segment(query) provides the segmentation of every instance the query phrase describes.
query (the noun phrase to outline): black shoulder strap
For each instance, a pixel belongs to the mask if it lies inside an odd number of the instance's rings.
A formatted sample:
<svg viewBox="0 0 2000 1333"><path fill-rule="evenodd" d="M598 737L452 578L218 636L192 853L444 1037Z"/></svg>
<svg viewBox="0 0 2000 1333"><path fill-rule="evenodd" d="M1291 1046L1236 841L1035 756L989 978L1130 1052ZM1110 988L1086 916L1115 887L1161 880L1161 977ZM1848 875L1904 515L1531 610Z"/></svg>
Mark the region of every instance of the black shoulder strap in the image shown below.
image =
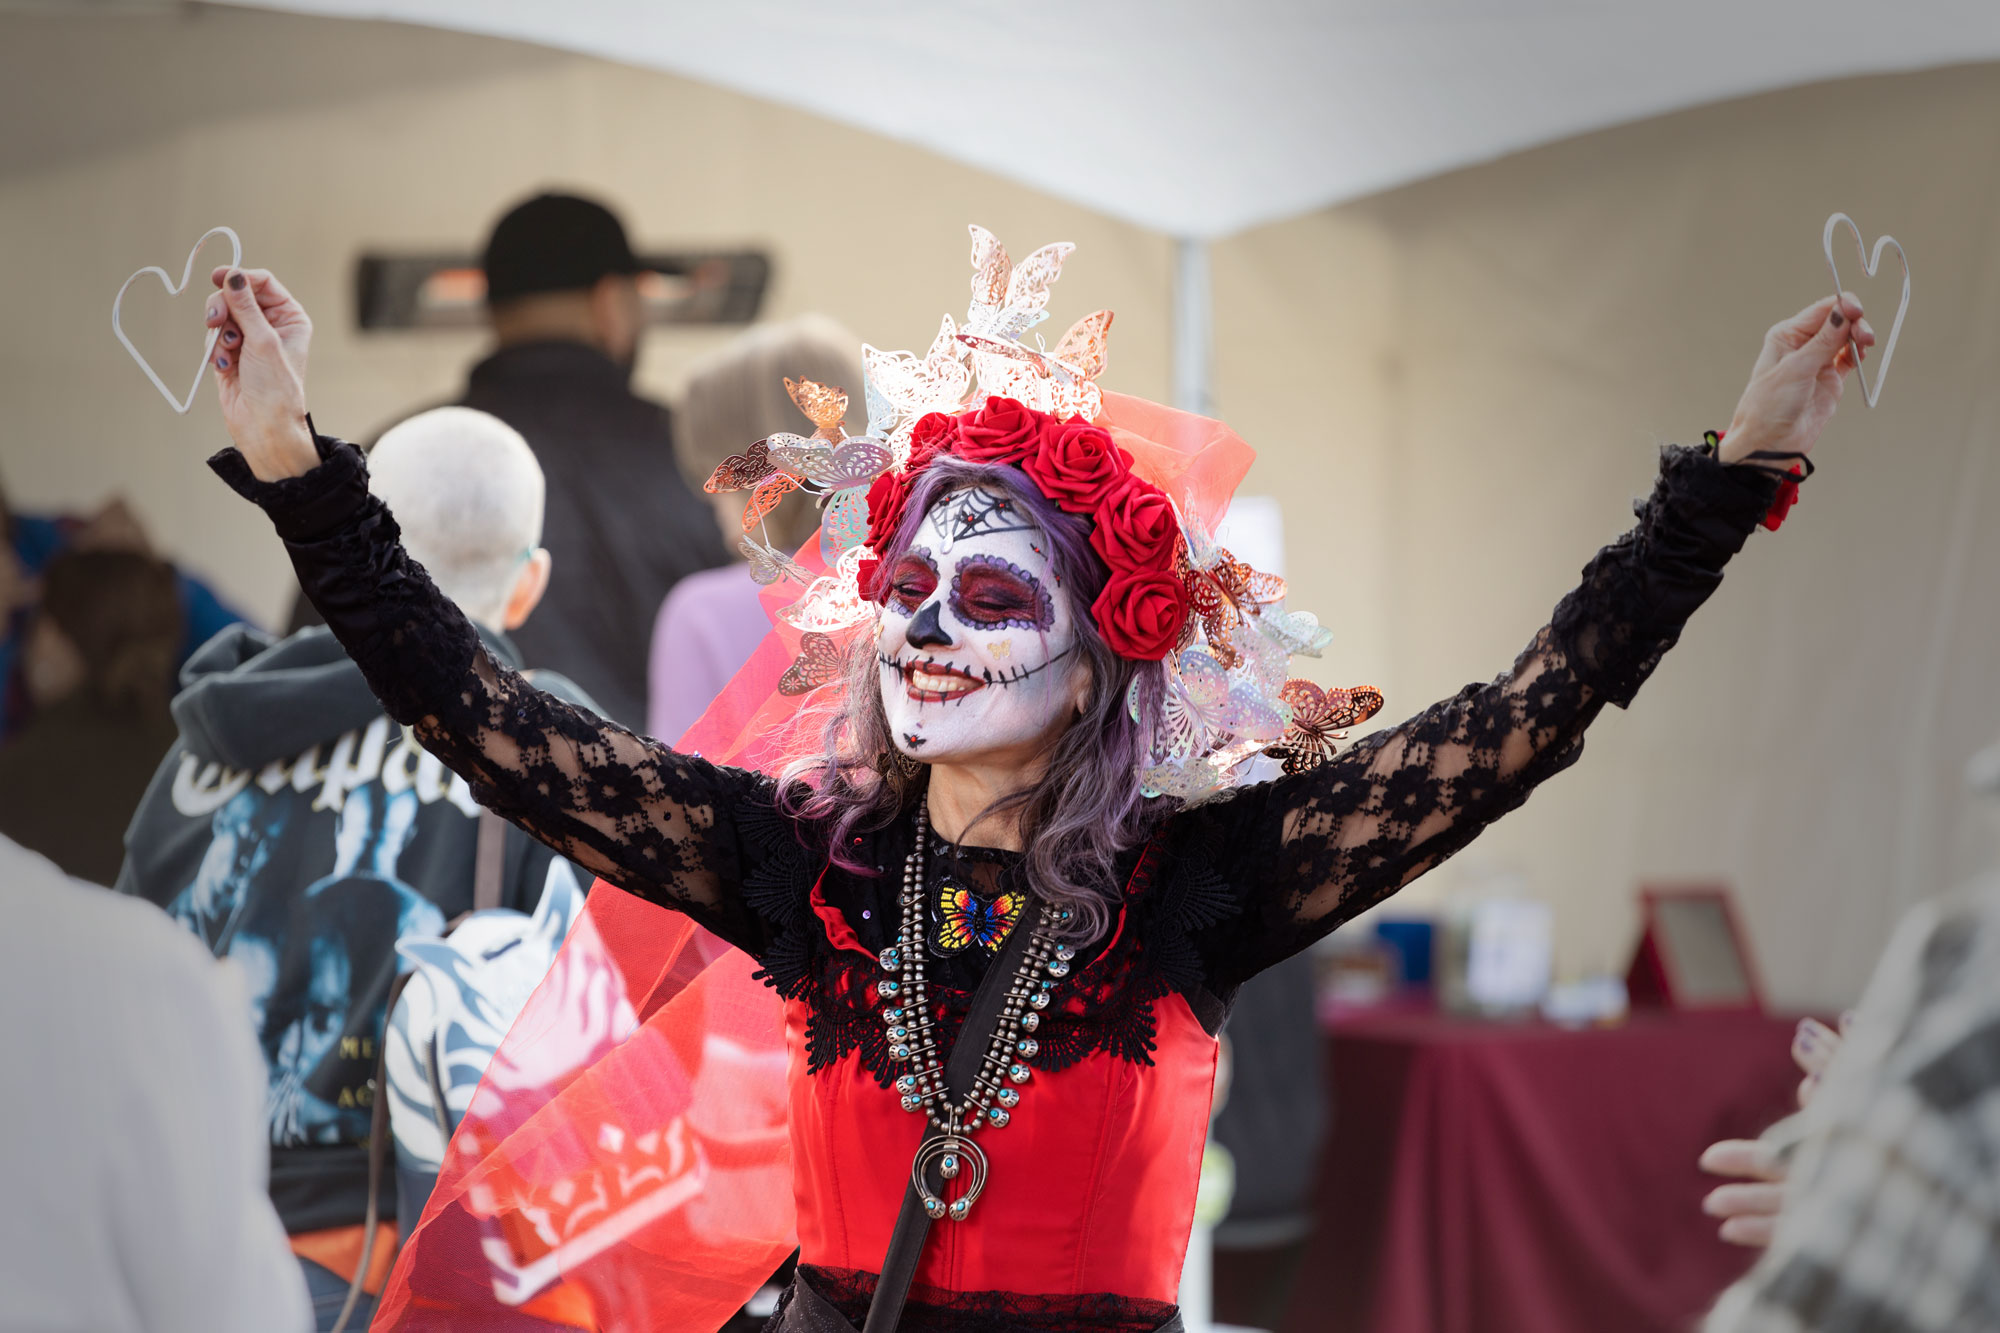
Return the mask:
<svg viewBox="0 0 2000 1333"><path fill-rule="evenodd" d="M364 1218L364 1235L361 1254L344 1303L332 1328L332 1333L344 1333L358 1303L371 1267L380 1219L380 1197L390 1138L386 1069L387 1024L378 1043L378 1057L372 1096L368 1150L368 1186ZM393 1014L396 1003L413 973L406 972L398 975L392 983L384 1008L385 1015Z"/></svg>
<svg viewBox="0 0 2000 1333"><path fill-rule="evenodd" d="M380 1040L371 1114L371 1128L368 1149L368 1186L363 1247L360 1262L334 1327L334 1333L343 1333L359 1300L372 1259L379 1218L380 1198L389 1143L388 1100L385 1063L387 1039L386 1023ZM508 822L491 810L480 809L475 854L472 910L476 913L501 906ZM383 1011L391 1015L403 988L412 974L404 971L395 978Z"/></svg>
<svg viewBox="0 0 2000 1333"><path fill-rule="evenodd" d="M972 999L967 1018L946 1062L944 1073L945 1086L953 1101L961 1104L972 1088L999 1022L1011 981L1043 912L1040 902L1035 900L992 960ZM905 1197L884 1260L863 1333L893 1333L901 1316L932 1223L913 1181L906 1185ZM927 1127L924 1144L942 1136L934 1125ZM941 1192L944 1182L932 1181L932 1188Z"/></svg>

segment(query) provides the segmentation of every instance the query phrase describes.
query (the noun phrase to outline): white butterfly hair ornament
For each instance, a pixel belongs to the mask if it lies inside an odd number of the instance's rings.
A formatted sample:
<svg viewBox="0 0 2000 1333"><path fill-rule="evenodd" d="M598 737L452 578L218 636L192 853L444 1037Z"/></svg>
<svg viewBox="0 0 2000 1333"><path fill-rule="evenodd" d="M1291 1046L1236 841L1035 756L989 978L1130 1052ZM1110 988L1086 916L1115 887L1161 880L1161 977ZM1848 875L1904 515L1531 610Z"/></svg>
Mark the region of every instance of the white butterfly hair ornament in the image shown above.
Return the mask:
<svg viewBox="0 0 2000 1333"><path fill-rule="evenodd" d="M1021 341L1024 335L1046 320L1049 293L1074 245L1066 242L1044 246L1010 268L1007 251L989 231L972 226L972 304L957 340L967 348L981 394L1013 398L1031 408L1064 418L1079 416L1092 421L1101 413L1102 399L1095 382L1106 368L1111 311L1097 310L1073 324L1051 351L1037 334L1034 347Z"/></svg>

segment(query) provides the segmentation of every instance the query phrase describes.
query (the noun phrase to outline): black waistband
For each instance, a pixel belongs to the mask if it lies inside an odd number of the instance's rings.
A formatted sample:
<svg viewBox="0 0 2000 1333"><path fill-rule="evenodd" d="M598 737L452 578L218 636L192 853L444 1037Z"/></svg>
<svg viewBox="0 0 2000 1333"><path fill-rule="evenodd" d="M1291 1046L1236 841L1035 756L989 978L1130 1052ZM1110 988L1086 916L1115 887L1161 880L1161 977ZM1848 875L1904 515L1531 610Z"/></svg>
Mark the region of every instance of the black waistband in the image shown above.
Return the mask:
<svg viewBox="0 0 2000 1333"><path fill-rule="evenodd" d="M919 1286L913 1290L897 1325L898 1333L1185 1333L1179 1310L1166 1303L1103 1293L1063 1296L997 1292L947 1293ZM765 1333L855 1333L871 1302L876 1274L801 1265Z"/></svg>

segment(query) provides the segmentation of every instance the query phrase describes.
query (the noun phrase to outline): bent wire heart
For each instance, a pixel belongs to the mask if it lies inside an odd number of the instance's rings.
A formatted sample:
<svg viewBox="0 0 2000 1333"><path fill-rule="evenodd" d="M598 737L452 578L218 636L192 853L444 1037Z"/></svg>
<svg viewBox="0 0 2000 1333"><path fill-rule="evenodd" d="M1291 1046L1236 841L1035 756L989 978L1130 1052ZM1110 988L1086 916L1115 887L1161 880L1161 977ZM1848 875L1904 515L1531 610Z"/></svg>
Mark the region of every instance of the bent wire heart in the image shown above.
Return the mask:
<svg viewBox="0 0 2000 1333"><path fill-rule="evenodd" d="M170 297L180 294L188 284L195 260L208 240L219 235L227 237L232 247L231 268L241 267L242 249L240 239L230 227L222 226L210 229L197 242L189 254L179 284L173 283L166 271L156 266L147 266L130 275L121 286L115 299L112 314L113 330L119 341L177 413L184 414L189 411L221 330L219 326L209 331L193 383L185 399L177 399L122 329L121 318L122 299L133 282L148 274L156 275Z"/></svg>
<svg viewBox="0 0 2000 1333"><path fill-rule="evenodd" d="M1836 301L1844 290L1834 256L1835 232L1844 223L1854 237L1864 273L1870 277L1875 276L1885 248L1893 247L1903 270L1901 299L1887 338L1882 347L1873 385L1869 382L1855 342L1855 368L1868 406L1874 407L1889 369L1896 343L1911 297L1911 282L1907 257L1899 242L1885 234L1878 238L1870 255L1855 222L1843 212L1836 212L1827 219L1823 234L1823 247L1833 280Z"/></svg>

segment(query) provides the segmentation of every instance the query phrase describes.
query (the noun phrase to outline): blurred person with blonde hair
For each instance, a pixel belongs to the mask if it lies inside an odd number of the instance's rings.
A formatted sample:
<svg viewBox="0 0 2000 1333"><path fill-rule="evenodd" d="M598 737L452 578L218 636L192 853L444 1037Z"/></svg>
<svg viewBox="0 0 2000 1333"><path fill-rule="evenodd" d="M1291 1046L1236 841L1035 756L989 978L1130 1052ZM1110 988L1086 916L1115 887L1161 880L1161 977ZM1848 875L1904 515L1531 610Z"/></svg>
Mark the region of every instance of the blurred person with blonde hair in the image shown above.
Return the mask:
<svg viewBox="0 0 2000 1333"><path fill-rule="evenodd" d="M435 937L454 919L483 903L529 912L538 902L553 852L480 810L469 789L388 718L355 664L323 626L303 629L281 641L240 626L209 643L191 662L172 714L179 731L132 821L118 889L161 906L214 955L235 960L249 981L244 1023L257 1035L265 1061L264 1137L269 1145L270 1193L300 1261L322 1330L335 1324L358 1272L366 1292L379 1291L394 1249L395 1191L378 1200L383 1226L371 1250L364 1222L371 1190L367 1148L378 1053L401 940ZM545 498L543 470L523 436L493 415L463 407L442 407L413 416L385 433L372 451L370 488L389 508L403 541L449 600L473 622L495 659L520 663L507 634L529 619L549 586L553 558L541 545ZM586 697L565 679L544 673L537 680L581 702ZM354 1328L362 1327L373 1305L357 1297Z"/></svg>
<svg viewBox="0 0 2000 1333"><path fill-rule="evenodd" d="M0 754L0 833L54 861L70 876L102 885L114 880L123 856L122 835L159 761L175 737L167 701L182 634L182 608L172 567L136 551L73 550L55 558L42 577L41 603L21 646L21 677L34 712Z"/></svg>
<svg viewBox="0 0 2000 1333"><path fill-rule="evenodd" d="M826 316L809 314L789 321L756 327L694 365L680 412L682 451L690 480L698 485L745 442L759 440L784 430L808 434L810 428L786 392L785 380L809 380L853 390L851 400L859 403L862 372L858 339ZM746 563L740 562L686 577L666 597L655 620L649 664L648 733L671 742L681 736L750 656L771 626ZM819 512L807 504L779 505L754 535L790 556L817 531ZM744 535L741 519L750 491L708 494L725 542L734 550Z"/></svg>

